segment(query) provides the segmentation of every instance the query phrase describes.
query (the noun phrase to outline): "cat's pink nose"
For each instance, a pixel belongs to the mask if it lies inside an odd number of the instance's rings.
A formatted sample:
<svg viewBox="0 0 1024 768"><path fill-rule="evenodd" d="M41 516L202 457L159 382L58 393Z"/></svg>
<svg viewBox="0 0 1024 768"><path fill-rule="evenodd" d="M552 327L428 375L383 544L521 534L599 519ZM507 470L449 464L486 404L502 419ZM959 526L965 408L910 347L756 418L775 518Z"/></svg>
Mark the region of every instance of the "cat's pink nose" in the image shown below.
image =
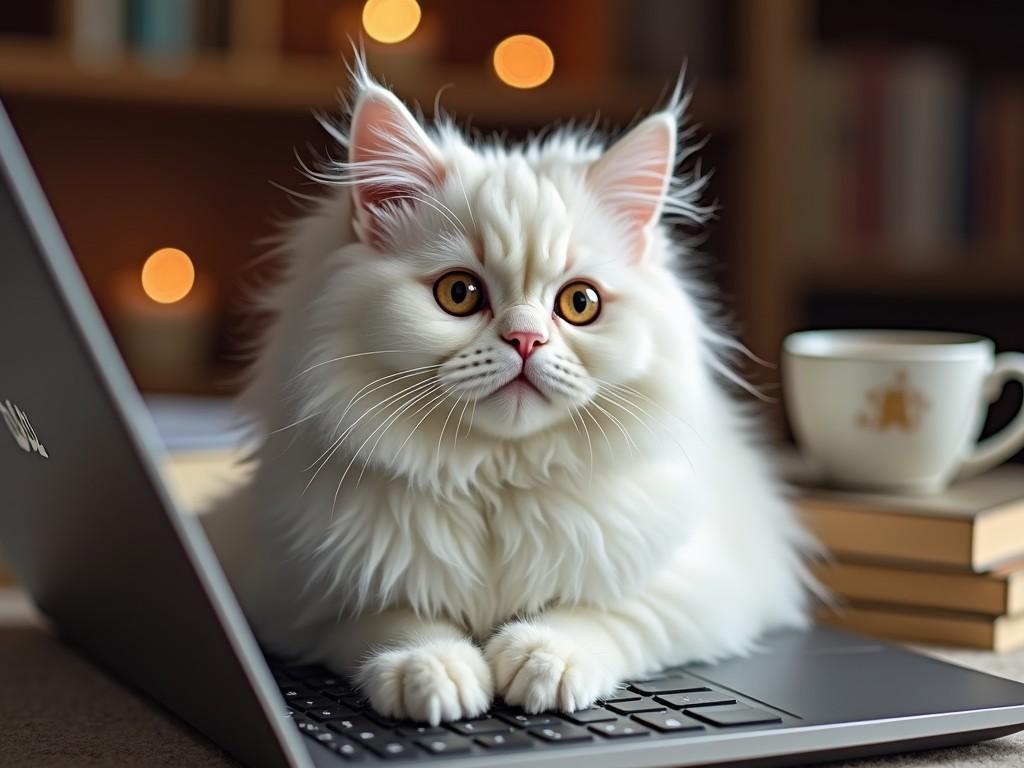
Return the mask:
<svg viewBox="0 0 1024 768"><path fill-rule="evenodd" d="M546 339L543 334L532 332L517 332L504 333L503 337L507 342L514 346L524 361L531 355L536 348L546 343Z"/></svg>

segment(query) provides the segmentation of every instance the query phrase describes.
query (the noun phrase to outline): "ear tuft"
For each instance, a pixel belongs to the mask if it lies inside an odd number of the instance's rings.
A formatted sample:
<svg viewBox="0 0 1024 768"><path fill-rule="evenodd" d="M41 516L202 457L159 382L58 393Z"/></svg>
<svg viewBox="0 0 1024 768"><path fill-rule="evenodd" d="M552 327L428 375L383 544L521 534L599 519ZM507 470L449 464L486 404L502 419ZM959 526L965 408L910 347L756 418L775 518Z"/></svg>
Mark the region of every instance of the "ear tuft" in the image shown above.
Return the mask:
<svg viewBox="0 0 1024 768"><path fill-rule="evenodd" d="M407 204L431 196L442 183L444 174L439 152L425 131L394 94L379 85L367 83L360 93L354 109L348 138L349 150L348 170L353 183L357 232L364 241L375 245L380 243L382 217L392 206Z"/></svg>
<svg viewBox="0 0 1024 768"><path fill-rule="evenodd" d="M590 168L587 175L588 182L600 201L617 215L635 238L635 259L640 259L646 250L650 231L659 219L665 203L673 173L677 135L677 120L672 112L664 111L648 117L607 150Z"/></svg>

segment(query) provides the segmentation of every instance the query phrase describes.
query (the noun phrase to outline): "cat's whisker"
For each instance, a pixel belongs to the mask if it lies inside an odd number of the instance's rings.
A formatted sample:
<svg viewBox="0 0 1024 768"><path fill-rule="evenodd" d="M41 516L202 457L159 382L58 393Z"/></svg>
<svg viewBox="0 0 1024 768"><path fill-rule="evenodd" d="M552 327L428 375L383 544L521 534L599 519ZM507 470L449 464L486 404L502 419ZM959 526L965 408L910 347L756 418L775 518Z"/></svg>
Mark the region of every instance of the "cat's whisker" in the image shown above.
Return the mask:
<svg viewBox="0 0 1024 768"><path fill-rule="evenodd" d="M595 401L591 401L591 404L607 417L618 428L626 442L627 448L632 457L634 448L639 452L639 449L631 436L627 431L621 421L607 410Z"/></svg>
<svg viewBox="0 0 1024 768"><path fill-rule="evenodd" d="M462 175L461 170L456 165L456 177L458 180L463 196L466 203L468 212L475 228L477 226L471 204L470 203Z"/></svg>
<svg viewBox="0 0 1024 768"><path fill-rule="evenodd" d="M586 405L582 405L583 412L588 416L598 428L606 442L610 455L614 455L614 450L607 434L600 422L589 410Z"/></svg>
<svg viewBox="0 0 1024 768"><path fill-rule="evenodd" d="M273 435L281 433L293 428L311 419L324 413L324 411L320 410L309 414L297 420L286 426L275 429L269 432L268 435Z"/></svg>
<svg viewBox="0 0 1024 768"><path fill-rule="evenodd" d="M436 381L433 377L425 381L419 382L396 393L370 407L354 422L346 428L330 446L322 453L320 457L302 471L308 471L319 463L319 465L302 492L305 493L323 468L329 462L348 436L363 419L376 410L404 395L411 395L417 393L421 390L427 388Z"/></svg>
<svg viewBox="0 0 1024 768"><path fill-rule="evenodd" d="M423 366L394 373L378 378L360 388L352 397L341 415L341 420L345 417L353 405L360 400L378 390L393 383L421 374L426 371L439 369L444 364L433 364L431 365ZM366 389L377 383L377 386L364 393Z"/></svg>
<svg viewBox="0 0 1024 768"><path fill-rule="evenodd" d="M289 383L293 382L301 377L318 368L329 364L353 358L371 355L382 354L410 353L410 350L377 350L350 354L341 356L320 362L310 366L289 379Z"/></svg>
<svg viewBox="0 0 1024 768"><path fill-rule="evenodd" d="M623 402L611 399L607 396L614 393L604 394L609 391L602 388L596 395L603 398L612 405L616 405L631 416L646 429L651 435L655 434L650 425L647 421L643 419L623 403L627 403L637 408L641 407L621 396L615 395L621 398ZM656 420L647 412L643 411L664 433L671 441L671 442L677 446L690 467L691 471L695 469L692 461L686 449L675 437L672 431Z"/></svg>
<svg viewBox="0 0 1024 768"><path fill-rule="evenodd" d="M577 407L576 412L579 417L581 425L583 427L587 442L590 461L590 482L594 481L593 480L594 456L591 436L584 420L578 408Z"/></svg>
<svg viewBox="0 0 1024 768"><path fill-rule="evenodd" d="M574 414L572 409L567 409L567 412L576 431L578 435L582 434L578 425Z"/></svg>
<svg viewBox="0 0 1024 768"><path fill-rule="evenodd" d="M443 437L447 426L455 410L459 404L462 396L460 395L453 404L443 423L439 436L437 444L437 453L440 454ZM456 432L456 438L457 436L457 430Z"/></svg>
<svg viewBox="0 0 1024 768"><path fill-rule="evenodd" d="M472 398L467 394L464 406L460 414L459 420L456 426L454 434L453 447L453 454L457 448L457 444L464 416Z"/></svg>
<svg viewBox="0 0 1024 768"><path fill-rule="evenodd" d="M467 436L472 433L472 429L475 418L476 406L477 406L478 398L473 396L473 405L469 425L466 434Z"/></svg>
<svg viewBox="0 0 1024 768"><path fill-rule="evenodd" d="M434 406L427 411L416 424L399 447L388 466L389 471L393 467L398 457L415 433L419 427L451 392L455 389L457 385L452 385L440 395L423 406L412 415L413 417L429 405L436 402Z"/></svg>
<svg viewBox="0 0 1024 768"><path fill-rule="evenodd" d="M366 416L395 399L430 382L432 379L428 378L427 380L409 386L369 407L350 425L336 439L331 442L327 449L313 462L302 471L308 471L318 464L324 457L329 452L345 438ZM340 427L344 419L344 415L338 421L334 431Z"/></svg>
<svg viewBox="0 0 1024 768"><path fill-rule="evenodd" d="M388 200L409 200L422 203L432 208L436 211L451 224L465 233L466 228L458 218L454 216L446 206L442 207L428 199L415 195L396 195L388 197Z"/></svg>
<svg viewBox="0 0 1024 768"><path fill-rule="evenodd" d="M603 386L614 393L626 392L625 393L641 399L645 401L661 411L662 413L676 421L681 426L691 431L696 438L706 445L705 441L695 427L682 418L677 414L671 411L647 395L634 388L627 385L613 383L594 376L590 376L594 381ZM657 421L652 415L651 420Z"/></svg>
<svg viewBox="0 0 1024 768"><path fill-rule="evenodd" d="M422 397L429 397L434 390L430 390L426 392L419 393L414 401L398 407L397 416L394 420L389 421L397 412L393 412L385 418L384 422L371 432L357 448L352 452L352 456L341 476L336 488L332 504L331 516L332 520L342 485L351 469L359 458L362 450L382 429L386 430L404 411ZM369 457L363 461L362 472L369 463Z"/></svg>
<svg viewBox="0 0 1024 768"><path fill-rule="evenodd" d="M628 413L648 430L653 435L653 431L647 421L638 416L631 408L634 408L642 413L652 420L654 420L650 413L624 396L617 393L605 386L601 386L595 395L610 403L616 405Z"/></svg>
<svg viewBox="0 0 1024 768"><path fill-rule="evenodd" d="M356 481L357 489L365 472L370 463L376 448L392 425L401 418L403 414L417 402L424 397L429 397L434 390L428 390L428 391L401 406L390 414L386 419L387 423L368 453ZM338 496L336 490L335 498Z"/></svg>

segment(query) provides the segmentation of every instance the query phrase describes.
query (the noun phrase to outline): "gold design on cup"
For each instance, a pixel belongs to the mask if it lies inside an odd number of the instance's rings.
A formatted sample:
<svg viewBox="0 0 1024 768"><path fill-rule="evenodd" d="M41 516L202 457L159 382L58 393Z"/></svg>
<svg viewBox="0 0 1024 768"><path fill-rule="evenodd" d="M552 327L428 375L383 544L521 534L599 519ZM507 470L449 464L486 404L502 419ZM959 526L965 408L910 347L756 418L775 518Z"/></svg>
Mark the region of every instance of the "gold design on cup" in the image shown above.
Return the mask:
<svg viewBox="0 0 1024 768"><path fill-rule="evenodd" d="M870 390L865 394L866 411L861 411L856 418L856 423L860 428L872 431L883 432L895 429L908 433L913 433L918 429L924 412L929 406L927 399L921 391L909 384L907 372L901 369L895 375L891 384Z"/></svg>

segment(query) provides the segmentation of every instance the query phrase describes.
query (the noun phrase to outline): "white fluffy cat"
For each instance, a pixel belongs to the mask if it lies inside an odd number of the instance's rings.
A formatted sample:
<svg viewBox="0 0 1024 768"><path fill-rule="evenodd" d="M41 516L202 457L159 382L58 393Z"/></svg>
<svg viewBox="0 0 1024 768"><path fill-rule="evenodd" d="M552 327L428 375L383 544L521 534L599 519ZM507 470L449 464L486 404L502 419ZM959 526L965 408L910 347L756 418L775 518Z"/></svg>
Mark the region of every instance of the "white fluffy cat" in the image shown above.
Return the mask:
<svg viewBox="0 0 1024 768"><path fill-rule="evenodd" d="M436 723L484 713L496 695L531 712L584 708L628 679L665 666L747 652L765 630L805 624L807 581L800 554L810 543L780 495L750 432L748 420L722 386L728 373L717 352L733 342L709 328L691 286L672 271L687 256L660 221L666 212L700 220L700 177L674 181L681 100L646 119L606 151L589 132L565 131L512 148L468 141L447 121L425 130L396 98L359 69L349 128L328 127L349 155L312 173L330 190L310 214L290 227L281 249L287 272L271 299L275 316L244 401L259 430L258 466L251 481L206 517L207 529L256 633L269 649L351 674L380 713Z"/></svg>

